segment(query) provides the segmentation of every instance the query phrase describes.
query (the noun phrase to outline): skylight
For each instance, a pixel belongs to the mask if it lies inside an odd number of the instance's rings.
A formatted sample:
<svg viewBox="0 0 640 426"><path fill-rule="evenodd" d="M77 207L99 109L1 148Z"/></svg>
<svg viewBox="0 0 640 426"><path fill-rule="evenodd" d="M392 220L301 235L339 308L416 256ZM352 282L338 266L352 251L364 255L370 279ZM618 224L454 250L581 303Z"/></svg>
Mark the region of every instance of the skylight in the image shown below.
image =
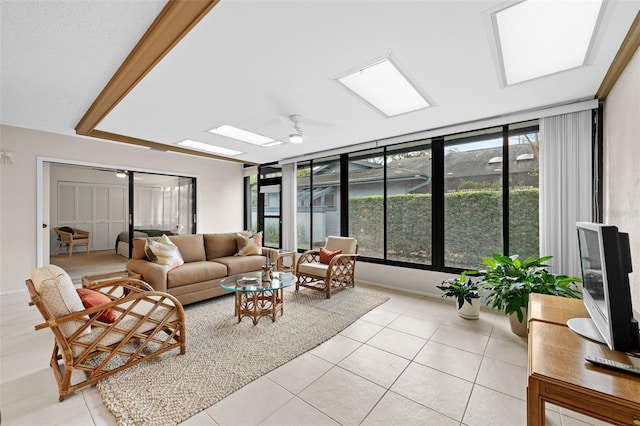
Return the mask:
<svg viewBox="0 0 640 426"><path fill-rule="evenodd" d="M270 138L251 132L225 124L218 127L209 130L209 132L230 138L238 140L256 145L263 145L274 141L274 139Z"/></svg>
<svg viewBox="0 0 640 426"><path fill-rule="evenodd" d="M177 143L179 145L199 150L221 155L232 156L242 154L242 152L209 144L201 142L188 139Z"/></svg>
<svg viewBox="0 0 640 426"><path fill-rule="evenodd" d="M596 29L600 12L603 4L603 0L559 1L538 0L526 0L493 13L492 17L495 35L506 85L510 85L585 65Z"/></svg>
<svg viewBox="0 0 640 426"><path fill-rule="evenodd" d="M389 117L429 107L429 103L410 81L404 76L389 58L381 60L335 79L361 98Z"/></svg>
<svg viewBox="0 0 640 426"><path fill-rule="evenodd" d="M281 141L275 141L266 143L263 145L262 146L266 148L270 147L279 146L277 145L281 145L284 143Z"/></svg>

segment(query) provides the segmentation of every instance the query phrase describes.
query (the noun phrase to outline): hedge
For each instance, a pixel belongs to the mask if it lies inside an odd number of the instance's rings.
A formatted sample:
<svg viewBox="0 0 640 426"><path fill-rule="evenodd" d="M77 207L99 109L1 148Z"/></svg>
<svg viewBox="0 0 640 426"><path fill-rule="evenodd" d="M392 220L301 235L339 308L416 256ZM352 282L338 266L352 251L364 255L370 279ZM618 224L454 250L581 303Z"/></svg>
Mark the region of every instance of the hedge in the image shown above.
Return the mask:
<svg viewBox="0 0 640 426"><path fill-rule="evenodd" d="M502 195L501 191L481 190L445 193L445 258L446 266L466 268L479 266L481 257L495 252L502 253ZM431 209L432 201L430 193L410 195L392 195L387 198L387 226L389 238L387 242L387 259L418 263L431 263ZM510 193L510 254L519 254L524 257L538 254L538 204L539 192L537 188L512 189ZM362 256L383 257L383 196L378 196L353 197L349 201L349 227L351 235L358 239Z"/></svg>

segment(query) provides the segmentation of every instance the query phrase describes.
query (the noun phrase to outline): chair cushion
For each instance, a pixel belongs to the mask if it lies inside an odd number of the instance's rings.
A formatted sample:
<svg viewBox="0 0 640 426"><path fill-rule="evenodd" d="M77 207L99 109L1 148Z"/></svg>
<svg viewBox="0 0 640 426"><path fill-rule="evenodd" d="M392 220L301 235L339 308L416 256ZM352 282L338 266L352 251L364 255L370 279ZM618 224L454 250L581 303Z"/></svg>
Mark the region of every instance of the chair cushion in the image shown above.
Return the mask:
<svg viewBox="0 0 640 426"><path fill-rule="evenodd" d="M98 291L85 288L78 288L76 290L85 308L90 308L102 305L111 302L111 299L106 295ZM113 323L116 319L118 315L116 311L112 309L106 309L98 318L98 320L104 322L109 323Z"/></svg>
<svg viewBox="0 0 640 426"><path fill-rule="evenodd" d="M316 262L312 262L308 263L302 263L298 265L298 269L297 271L298 275L304 275L324 278L326 275L328 269L328 265Z"/></svg>
<svg viewBox="0 0 640 426"><path fill-rule="evenodd" d="M342 250L342 253L349 254L355 254L357 246L357 239L350 237L345 237L329 236L326 241L325 248L330 251Z"/></svg>
<svg viewBox="0 0 640 426"><path fill-rule="evenodd" d="M327 250L323 247L321 247L319 251L319 259L320 263L326 264L328 265L335 256L339 254L342 254L342 250L332 251Z"/></svg>
<svg viewBox="0 0 640 426"><path fill-rule="evenodd" d="M84 335L77 339L80 343L90 344L100 339L100 346L109 346L121 341L126 335L130 331L135 329L139 333L150 330L156 326L155 322L147 321L141 323L138 316L132 315L128 315L117 324L117 331L107 332L105 328L99 327L94 327L90 333ZM140 316L146 315L154 305L154 302L160 299L160 296L149 296L147 300L140 300L132 310ZM169 299L165 299L165 303L170 307L160 306L153 311L150 318L159 321L167 315L174 306L173 302ZM73 356L76 357L84 352L85 348L78 345L72 345ZM174 312L170 317L170 320L177 320L177 313ZM128 307L133 301L126 304L122 304L123 307Z"/></svg>
<svg viewBox="0 0 640 426"><path fill-rule="evenodd" d="M54 264L32 270L31 279L44 304L55 318L84 310L85 308L77 292L69 275L61 268ZM69 337L84 324L80 321L71 321L60 324L60 329L65 336ZM88 327L82 334L86 334L92 331Z"/></svg>
<svg viewBox="0 0 640 426"><path fill-rule="evenodd" d="M163 265L169 270L173 269L184 264L184 261L177 246L164 234L157 242L149 238L148 238L145 246L145 250L150 261Z"/></svg>

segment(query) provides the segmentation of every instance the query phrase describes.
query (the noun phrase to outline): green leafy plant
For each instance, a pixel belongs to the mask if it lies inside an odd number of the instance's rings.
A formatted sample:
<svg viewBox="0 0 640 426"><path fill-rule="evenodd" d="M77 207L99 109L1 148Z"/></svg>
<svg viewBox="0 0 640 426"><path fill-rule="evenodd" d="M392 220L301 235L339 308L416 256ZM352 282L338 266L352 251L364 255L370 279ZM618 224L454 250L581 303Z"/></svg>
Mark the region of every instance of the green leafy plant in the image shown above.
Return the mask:
<svg viewBox="0 0 640 426"><path fill-rule="evenodd" d="M476 299L480 297L480 288L479 283L474 282L471 278L467 279L464 272L459 278L455 278L444 280L441 285L436 287L443 291L442 297L454 297L457 299L458 309L461 309L465 301L472 305L472 299Z"/></svg>
<svg viewBox="0 0 640 426"><path fill-rule="evenodd" d="M579 299L580 293L577 284L582 281L576 277L564 275L555 275L548 272L548 265L544 264L553 256L531 257L521 260L518 255L504 256L494 253L491 257L482 257L483 262L487 265L486 269L465 271L465 275L480 276L479 286L487 292L487 306L502 310L508 315L515 312L520 322L525 318L522 308L528 307L529 294L534 293L547 294Z"/></svg>

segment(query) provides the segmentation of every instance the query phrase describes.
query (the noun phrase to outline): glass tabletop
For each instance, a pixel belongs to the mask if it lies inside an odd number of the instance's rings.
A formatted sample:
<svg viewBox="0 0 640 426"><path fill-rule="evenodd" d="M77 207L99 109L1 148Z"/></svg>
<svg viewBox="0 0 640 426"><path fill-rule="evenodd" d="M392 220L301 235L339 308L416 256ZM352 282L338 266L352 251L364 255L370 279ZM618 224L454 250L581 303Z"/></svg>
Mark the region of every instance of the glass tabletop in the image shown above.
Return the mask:
<svg viewBox="0 0 640 426"><path fill-rule="evenodd" d="M292 273L286 272L272 272L272 280L263 282L262 279L262 272L260 271L235 275L225 278L220 281L220 286L225 290L237 292L261 292L282 289L290 286L295 283L296 278Z"/></svg>

